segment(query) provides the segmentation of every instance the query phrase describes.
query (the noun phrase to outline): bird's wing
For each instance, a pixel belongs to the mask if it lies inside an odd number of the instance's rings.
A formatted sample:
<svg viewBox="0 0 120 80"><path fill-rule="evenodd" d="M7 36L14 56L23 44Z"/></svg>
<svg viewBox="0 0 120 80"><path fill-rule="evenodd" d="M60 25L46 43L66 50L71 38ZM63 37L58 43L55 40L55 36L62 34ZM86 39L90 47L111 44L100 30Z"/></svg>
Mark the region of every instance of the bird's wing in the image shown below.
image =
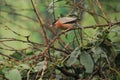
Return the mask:
<svg viewBox="0 0 120 80"><path fill-rule="evenodd" d="M60 18L59 21L62 23L66 23L73 22L77 21L77 18L73 17L62 17L64 18Z"/></svg>

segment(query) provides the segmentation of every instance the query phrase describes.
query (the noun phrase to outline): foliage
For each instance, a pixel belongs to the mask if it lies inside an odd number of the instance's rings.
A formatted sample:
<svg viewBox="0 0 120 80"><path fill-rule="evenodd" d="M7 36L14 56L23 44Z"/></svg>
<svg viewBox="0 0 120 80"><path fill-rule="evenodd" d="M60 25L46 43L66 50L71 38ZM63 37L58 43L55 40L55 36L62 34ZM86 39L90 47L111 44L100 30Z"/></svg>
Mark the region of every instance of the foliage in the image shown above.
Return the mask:
<svg viewBox="0 0 120 80"><path fill-rule="evenodd" d="M95 0L19 0L15 1L11 0L0 0L0 80L42 80L46 79L53 80L95 80L119 80L120 78L120 39L120 11L119 0L116 1L112 0L99 0L101 1ZM63 30L59 30L54 27L53 23L60 17L64 17L65 16L75 16L78 20L77 25L79 26L69 29Z"/></svg>

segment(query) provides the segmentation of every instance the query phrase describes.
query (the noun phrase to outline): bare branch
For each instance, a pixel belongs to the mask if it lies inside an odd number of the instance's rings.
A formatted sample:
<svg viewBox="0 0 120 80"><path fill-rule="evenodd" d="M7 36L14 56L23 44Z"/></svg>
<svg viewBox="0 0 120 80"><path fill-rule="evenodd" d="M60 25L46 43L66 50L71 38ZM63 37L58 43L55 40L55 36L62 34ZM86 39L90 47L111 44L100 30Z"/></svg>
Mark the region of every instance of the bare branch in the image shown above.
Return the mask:
<svg viewBox="0 0 120 80"><path fill-rule="evenodd" d="M48 41L46 33L42 22L41 19L40 15L37 9L36 4L33 0L31 0L32 5L34 9L36 15L38 19L38 21L41 27L41 32L43 39L43 41L46 41L44 42L46 46L48 43Z"/></svg>

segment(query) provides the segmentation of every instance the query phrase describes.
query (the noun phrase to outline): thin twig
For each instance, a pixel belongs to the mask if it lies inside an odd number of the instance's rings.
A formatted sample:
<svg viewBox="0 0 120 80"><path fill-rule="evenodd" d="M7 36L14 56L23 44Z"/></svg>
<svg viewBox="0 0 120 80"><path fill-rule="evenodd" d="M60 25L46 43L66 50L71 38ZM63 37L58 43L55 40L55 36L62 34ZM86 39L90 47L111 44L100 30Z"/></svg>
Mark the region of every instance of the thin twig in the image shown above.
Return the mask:
<svg viewBox="0 0 120 80"><path fill-rule="evenodd" d="M27 16L17 13L4 10L0 10L2 12L10 14L19 16L24 17L26 18L34 21L37 22L37 20L28 16Z"/></svg>
<svg viewBox="0 0 120 80"><path fill-rule="evenodd" d="M104 17L107 21L109 24L110 20L107 16L102 8L102 7L99 1L97 0L96 1L96 3L99 9L101 10Z"/></svg>
<svg viewBox="0 0 120 80"><path fill-rule="evenodd" d="M54 5L55 1L53 0L53 14L54 22L56 20L55 13L55 6L54 8L55 4Z"/></svg>

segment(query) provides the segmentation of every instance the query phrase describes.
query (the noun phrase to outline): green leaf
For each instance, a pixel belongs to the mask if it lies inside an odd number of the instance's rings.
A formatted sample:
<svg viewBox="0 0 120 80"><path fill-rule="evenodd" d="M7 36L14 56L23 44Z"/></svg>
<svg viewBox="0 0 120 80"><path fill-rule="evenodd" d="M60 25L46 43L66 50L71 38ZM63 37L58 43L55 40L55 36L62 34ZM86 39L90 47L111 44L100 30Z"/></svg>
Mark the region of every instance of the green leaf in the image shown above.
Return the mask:
<svg viewBox="0 0 120 80"><path fill-rule="evenodd" d="M80 59L81 64L84 65L85 69L86 69L86 73L92 73L94 68L94 63L90 55L91 54L89 54L85 52L81 54Z"/></svg>
<svg viewBox="0 0 120 80"><path fill-rule="evenodd" d="M20 73L17 69L13 69L11 70L6 73L5 72L5 77L9 80L22 80Z"/></svg>
<svg viewBox="0 0 120 80"><path fill-rule="evenodd" d="M72 65L77 62L77 58L79 54L80 55L81 52L79 47L75 48L75 49L70 55L70 57L67 61L67 65L71 66Z"/></svg>
<svg viewBox="0 0 120 80"><path fill-rule="evenodd" d="M37 64L34 69L36 70L34 71L41 71L43 69L44 65L44 61L38 63Z"/></svg>
<svg viewBox="0 0 120 80"><path fill-rule="evenodd" d="M92 48L92 52L95 53L93 55L95 63L100 57L105 58L106 56L104 53L103 55L104 51L99 47L96 47Z"/></svg>

